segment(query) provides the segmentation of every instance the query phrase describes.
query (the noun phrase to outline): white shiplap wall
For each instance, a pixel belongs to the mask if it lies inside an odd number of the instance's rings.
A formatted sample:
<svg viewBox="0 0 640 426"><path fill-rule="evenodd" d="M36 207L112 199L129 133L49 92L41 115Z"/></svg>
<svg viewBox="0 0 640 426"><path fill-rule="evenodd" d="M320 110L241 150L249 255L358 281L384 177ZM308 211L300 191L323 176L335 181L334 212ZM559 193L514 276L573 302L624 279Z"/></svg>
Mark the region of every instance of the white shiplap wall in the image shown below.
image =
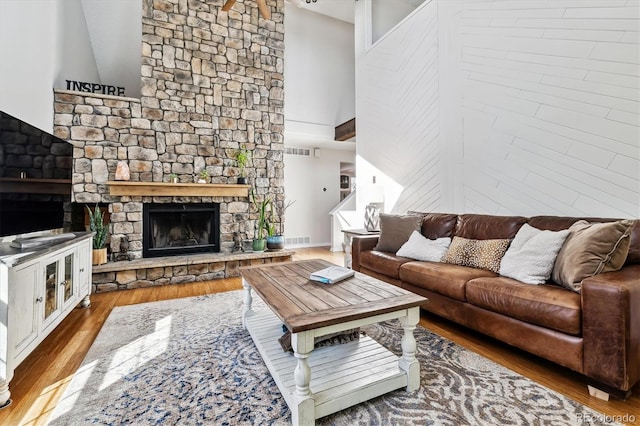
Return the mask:
<svg viewBox="0 0 640 426"><path fill-rule="evenodd" d="M358 163L358 187L367 186L371 181L371 175L377 176L377 185L383 185L387 189L400 186L404 190L399 194L386 193L385 197L386 211L393 205L393 211L404 211L411 208L431 209L440 204L440 159L438 143L439 128L437 18L435 0L421 8L422 12L413 14L375 44L374 48L362 55L356 66L357 155L367 161ZM380 200L366 200L366 195L359 191L363 202Z"/></svg>
<svg viewBox="0 0 640 426"><path fill-rule="evenodd" d="M435 111L440 111L439 158L443 169L441 190L444 194L432 209L499 214L548 214L627 217L640 217L640 12L638 0L479 0L471 1L437 0L438 49L440 73ZM419 168L434 161L432 154L423 156L424 139L415 138L407 142L422 159L407 164L411 170L391 171L393 180L422 173ZM368 146L366 162L402 161L404 157L374 140L374 146ZM383 108L376 110L377 116L361 120L361 105L368 102L359 96L357 106L359 123L381 122L386 113ZM424 70L423 57L400 66L403 83L410 70ZM421 200L403 195L397 211L424 206ZM385 61L389 54L380 55L375 45L366 55L367 62ZM425 97L434 95L420 81L412 87ZM369 145L359 136L370 133L358 126L358 144ZM403 184L406 195L422 182ZM419 188L418 193L432 193L433 185ZM431 34L431 30L411 28L421 34ZM434 14L433 10L424 9L419 14ZM405 130L385 120L390 128ZM421 120L431 120L432 116L423 114ZM398 87L387 87L388 92L396 92ZM407 115L415 111L407 104Z"/></svg>

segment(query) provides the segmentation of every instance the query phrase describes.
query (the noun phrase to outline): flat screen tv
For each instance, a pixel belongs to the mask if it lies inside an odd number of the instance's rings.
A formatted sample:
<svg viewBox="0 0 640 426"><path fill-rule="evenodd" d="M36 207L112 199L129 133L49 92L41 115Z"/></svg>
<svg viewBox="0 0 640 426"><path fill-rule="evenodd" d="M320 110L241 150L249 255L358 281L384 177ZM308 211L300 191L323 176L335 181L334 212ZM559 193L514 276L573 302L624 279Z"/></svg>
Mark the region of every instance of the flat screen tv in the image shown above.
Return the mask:
<svg viewBox="0 0 640 426"><path fill-rule="evenodd" d="M0 110L0 236L14 235L64 227L65 205L70 202L71 192L72 145L19 119Z"/></svg>

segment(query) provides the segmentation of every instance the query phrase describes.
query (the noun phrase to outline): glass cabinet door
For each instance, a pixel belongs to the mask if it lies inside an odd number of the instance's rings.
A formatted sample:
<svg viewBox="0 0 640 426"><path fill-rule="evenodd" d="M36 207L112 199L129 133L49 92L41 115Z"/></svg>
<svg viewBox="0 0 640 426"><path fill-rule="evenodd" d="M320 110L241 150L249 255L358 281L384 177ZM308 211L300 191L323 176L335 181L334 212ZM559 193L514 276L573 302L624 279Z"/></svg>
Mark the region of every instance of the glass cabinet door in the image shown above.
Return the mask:
<svg viewBox="0 0 640 426"><path fill-rule="evenodd" d="M58 261L46 264L45 271L45 299L44 318L45 320L58 309L58 273L59 275Z"/></svg>
<svg viewBox="0 0 640 426"><path fill-rule="evenodd" d="M74 296L73 275L73 267L74 255L73 253L66 256L64 260L65 262L64 275L64 279L63 283L64 287L64 303Z"/></svg>

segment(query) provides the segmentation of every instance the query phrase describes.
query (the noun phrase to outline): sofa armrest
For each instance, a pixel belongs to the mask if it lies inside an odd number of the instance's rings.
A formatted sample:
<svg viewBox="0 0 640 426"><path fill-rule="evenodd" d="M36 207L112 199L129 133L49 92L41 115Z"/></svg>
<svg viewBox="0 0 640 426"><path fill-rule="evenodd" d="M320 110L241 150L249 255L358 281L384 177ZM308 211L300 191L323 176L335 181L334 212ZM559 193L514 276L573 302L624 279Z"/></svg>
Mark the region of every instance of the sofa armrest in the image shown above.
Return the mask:
<svg viewBox="0 0 640 426"><path fill-rule="evenodd" d="M619 271L600 274L586 279L582 283L582 309L584 352L584 374L620 390L627 391L637 383L640 379L640 265L628 265Z"/></svg>
<svg viewBox="0 0 640 426"><path fill-rule="evenodd" d="M379 236L377 235L373 235L369 236L354 236L352 239L351 256L352 254L352 269L356 271L360 271L360 255L362 252L374 249L378 242Z"/></svg>

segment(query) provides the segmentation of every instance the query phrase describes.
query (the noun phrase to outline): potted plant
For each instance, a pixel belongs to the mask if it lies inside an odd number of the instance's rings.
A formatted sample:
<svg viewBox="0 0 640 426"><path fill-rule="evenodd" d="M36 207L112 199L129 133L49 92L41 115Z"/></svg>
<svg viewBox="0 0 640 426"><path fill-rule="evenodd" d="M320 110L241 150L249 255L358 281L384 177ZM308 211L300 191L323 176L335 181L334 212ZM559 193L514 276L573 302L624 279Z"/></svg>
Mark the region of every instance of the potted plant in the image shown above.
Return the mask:
<svg viewBox="0 0 640 426"><path fill-rule="evenodd" d="M280 250L284 248L284 237L280 234L276 234L276 225L277 217L274 211L273 203L270 203L269 208L269 214L267 219L266 228L267 233L266 244L268 250Z"/></svg>
<svg viewBox="0 0 640 426"><path fill-rule="evenodd" d="M103 264L107 262L107 253L106 242L108 230L108 224L105 223L103 213L97 204L93 211L87 206L89 217L89 227L91 232L94 232L93 239L92 264L97 265Z"/></svg>
<svg viewBox="0 0 640 426"><path fill-rule="evenodd" d="M236 162L239 169L239 176L237 180L237 184L247 184L247 178L245 174L246 171L245 168L250 158L251 152L242 145L240 149L236 152L235 157Z"/></svg>
<svg viewBox="0 0 640 426"><path fill-rule="evenodd" d="M177 174L173 173L170 173L169 175L169 179L171 183L178 183L178 178Z"/></svg>
<svg viewBox="0 0 640 426"><path fill-rule="evenodd" d="M285 238L284 240L283 232L284 216L286 211L295 201L283 202L281 203L272 203L269 218L269 222L267 225L267 248L270 250L279 250L284 248ZM275 221L279 223L279 233L276 233Z"/></svg>
<svg viewBox="0 0 640 426"><path fill-rule="evenodd" d="M264 234L267 230L267 213L271 204L271 197L266 195L259 201L256 196L253 190L251 192L251 200L258 213L258 220L256 224L256 230L253 242L253 252L263 252L266 244L266 239L264 238Z"/></svg>
<svg viewBox="0 0 640 426"><path fill-rule="evenodd" d="M205 169L202 169L198 175L198 178L197 183L207 183L209 179L209 172Z"/></svg>

